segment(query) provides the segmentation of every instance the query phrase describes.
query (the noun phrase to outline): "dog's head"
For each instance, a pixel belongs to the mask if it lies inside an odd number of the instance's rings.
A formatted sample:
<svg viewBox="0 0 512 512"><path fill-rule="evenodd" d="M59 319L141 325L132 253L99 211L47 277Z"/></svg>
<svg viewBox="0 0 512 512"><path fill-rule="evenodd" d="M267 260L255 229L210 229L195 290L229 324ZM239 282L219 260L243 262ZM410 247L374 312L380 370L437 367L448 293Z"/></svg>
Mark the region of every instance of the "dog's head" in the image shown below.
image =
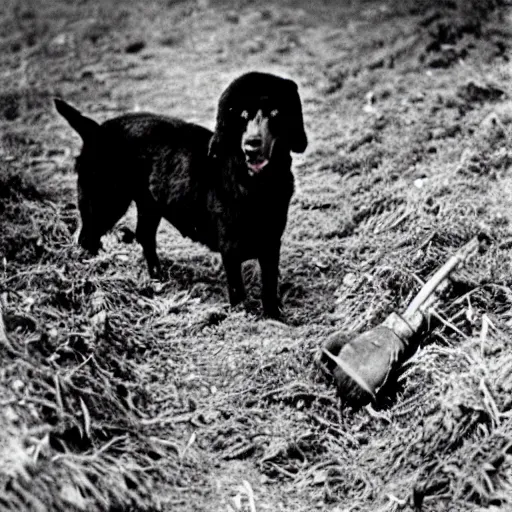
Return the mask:
<svg viewBox="0 0 512 512"><path fill-rule="evenodd" d="M84 147L81 154L77 158L75 167L77 174L77 195L81 221L81 228L78 238L79 245L91 254L96 255L102 247L101 238L111 226L113 217L112 206L120 192L119 190L114 190L109 180L102 179L101 175L97 172L98 162L90 155L89 147ZM99 171L105 170L102 167Z"/></svg>
<svg viewBox="0 0 512 512"><path fill-rule="evenodd" d="M76 161L78 203L81 219L81 228L78 238L79 244L90 253L95 254L101 249L101 237L112 228L128 207L132 196L129 188L131 179L127 179L132 160L126 143L123 138L105 137L99 124L95 121L83 115L76 109L62 100L55 98L55 105L57 110L79 134L83 141L83 147Z"/></svg>
<svg viewBox="0 0 512 512"><path fill-rule="evenodd" d="M81 217L81 228L78 238L78 242L84 249L93 254L97 253L101 247L101 237L106 231L103 225L108 215L111 202L105 195L101 178L98 174L98 162L101 162L101 158L96 159L94 155L98 154L99 125L93 120L83 115L76 109L61 99L55 98L55 105L57 110L80 136L84 143L81 153L77 158L75 167L78 177L77 191L78 195L78 204Z"/></svg>
<svg viewBox="0 0 512 512"><path fill-rule="evenodd" d="M221 96L218 107L216 128L211 140L209 150L210 156L217 157L224 155L240 155L244 158L249 175L253 176L258 174L270 163L278 151L303 153L307 146L307 137L304 130L301 103L296 82L266 73L252 72L243 75L232 82Z"/></svg>

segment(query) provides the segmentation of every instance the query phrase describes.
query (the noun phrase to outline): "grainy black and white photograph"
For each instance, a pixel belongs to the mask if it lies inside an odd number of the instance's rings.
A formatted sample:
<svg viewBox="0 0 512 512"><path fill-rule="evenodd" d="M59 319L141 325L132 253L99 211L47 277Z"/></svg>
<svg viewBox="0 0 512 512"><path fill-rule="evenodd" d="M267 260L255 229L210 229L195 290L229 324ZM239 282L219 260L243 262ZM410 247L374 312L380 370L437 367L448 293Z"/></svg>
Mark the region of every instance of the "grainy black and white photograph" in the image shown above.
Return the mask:
<svg viewBox="0 0 512 512"><path fill-rule="evenodd" d="M504 512L512 510L512 2L508 0L44 0L3 0L0 9L0 512Z"/></svg>

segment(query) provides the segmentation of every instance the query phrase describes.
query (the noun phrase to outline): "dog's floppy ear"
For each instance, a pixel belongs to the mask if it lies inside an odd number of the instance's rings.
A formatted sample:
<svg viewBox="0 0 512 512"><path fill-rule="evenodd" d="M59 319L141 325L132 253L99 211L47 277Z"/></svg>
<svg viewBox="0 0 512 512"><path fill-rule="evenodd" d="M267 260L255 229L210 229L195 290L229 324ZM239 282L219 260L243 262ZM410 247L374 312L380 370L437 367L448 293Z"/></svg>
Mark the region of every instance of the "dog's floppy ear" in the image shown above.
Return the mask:
<svg viewBox="0 0 512 512"><path fill-rule="evenodd" d="M212 136L209 143L208 152L208 156L214 158L220 155L222 150L221 148L225 141L227 135L228 125L228 120L226 119L229 113L227 107L227 99L230 88L228 88L221 96L219 100L217 112L216 125Z"/></svg>
<svg viewBox="0 0 512 512"><path fill-rule="evenodd" d="M220 138L216 127L215 131L211 138L209 142L208 149L208 156L214 158L218 156L220 147Z"/></svg>
<svg viewBox="0 0 512 512"><path fill-rule="evenodd" d="M299 96L297 84L291 80L287 80L288 88L286 92L286 99L288 106L289 120L290 124L289 128L290 150L296 153L301 153L305 151L308 143L304 127L301 101Z"/></svg>

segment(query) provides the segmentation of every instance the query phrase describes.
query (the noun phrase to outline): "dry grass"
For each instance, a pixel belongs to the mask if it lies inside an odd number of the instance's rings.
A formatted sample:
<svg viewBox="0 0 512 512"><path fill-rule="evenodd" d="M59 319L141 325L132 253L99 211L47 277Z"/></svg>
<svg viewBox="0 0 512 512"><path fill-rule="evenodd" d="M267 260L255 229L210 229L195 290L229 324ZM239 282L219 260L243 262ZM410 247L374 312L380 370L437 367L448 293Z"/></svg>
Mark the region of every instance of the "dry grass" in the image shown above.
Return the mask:
<svg viewBox="0 0 512 512"><path fill-rule="evenodd" d="M172 2L126 3L122 9L86 2L76 5L56 0L50 4L13 2L2 15L1 63L10 71L1 75L0 280L7 340L0 335L0 488L0 505L7 510L350 510L359 511L507 509L512 502L510 369L512 313L511 214L512 114L510 69L499 48L510 43L510 9L489 7L478 30L458 30L459 39L427 47L436 33L426 11L373 3L270 4L255 2ZM216 100L228 81L243 71L256 68L277 72L299 81L311 144L306 155L296 158L297 192L292 204L282 252L282 291L288 324L260 319L258 268L249 262L244 271L250 294L248 311L231 311L226 304L224 276L217 256L183 239L170 227L162 227L158 242L169 280L162 284L148 281L139 246L123 244L117 231L105 237L105 252L88 260L72 241L78 224L71 167L78 140L52 110L51 96L61 95L100 120L134 108L165 111L212 127ZM454 276L452 288L439 304L431 330L401 373L397 386L381 396L381 407L341 411L335 390L314 365L319 347L334 330L352 334L376 325L394 310L402 310L419 287L450 253L477 234L483 241L481 252ZM452 9L441 1L431 9ZM132 214L121 224L133 225Z"/></svg>

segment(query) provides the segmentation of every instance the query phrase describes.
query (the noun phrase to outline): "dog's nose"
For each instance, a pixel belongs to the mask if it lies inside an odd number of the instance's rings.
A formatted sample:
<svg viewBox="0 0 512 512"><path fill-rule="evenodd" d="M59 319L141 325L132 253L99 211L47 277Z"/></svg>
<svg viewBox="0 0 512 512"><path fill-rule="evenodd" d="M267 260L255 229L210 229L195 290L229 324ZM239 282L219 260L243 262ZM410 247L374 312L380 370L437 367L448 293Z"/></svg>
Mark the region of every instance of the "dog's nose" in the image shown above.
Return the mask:
<svg viewBox="0 0 512 512"><path fill-rule="evenodd" d="M261 148L262 144L262 139L259 137L250 137L252 138L248 138L244 141L244 145L245 149L250 150L257 150Z"/></svg>
<svg viewBox="0 0 512 512"><path fill-rule="evenodd" d="M255 138L249 138L244 141L244 145L243 149L245 154L248 159L252 159L257 158L261 151L262 143L262 139L254 137Z"/></svg>

